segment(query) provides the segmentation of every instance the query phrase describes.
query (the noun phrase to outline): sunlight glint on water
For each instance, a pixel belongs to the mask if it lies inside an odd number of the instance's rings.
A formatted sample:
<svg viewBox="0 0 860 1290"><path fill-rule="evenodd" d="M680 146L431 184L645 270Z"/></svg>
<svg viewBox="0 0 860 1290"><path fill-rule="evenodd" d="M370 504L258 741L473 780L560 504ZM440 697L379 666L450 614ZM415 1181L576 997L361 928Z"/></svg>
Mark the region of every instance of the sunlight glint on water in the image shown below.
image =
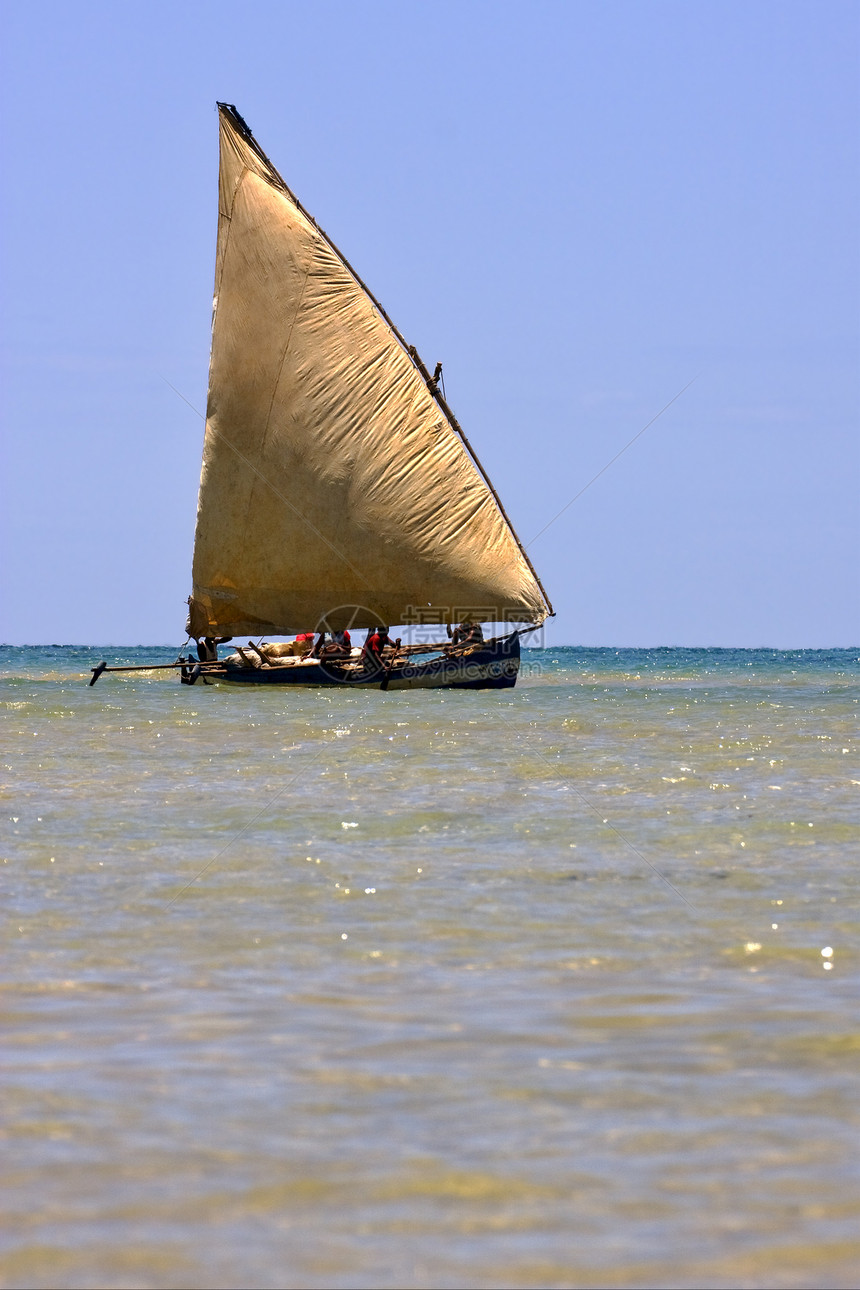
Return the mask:
<svg viewBox="0 0 860 1290"><path fill-rule="evenodd" d="M860 1257L856 1156L858 1028L858 652L529 650L515 691L380 693L185 686L152 674L83 679L98 660L165 661L170 651L51 648L2 650L4 1149L7 1226L0 1263L7 1285L217 1286L852 1285Z"/></svg>

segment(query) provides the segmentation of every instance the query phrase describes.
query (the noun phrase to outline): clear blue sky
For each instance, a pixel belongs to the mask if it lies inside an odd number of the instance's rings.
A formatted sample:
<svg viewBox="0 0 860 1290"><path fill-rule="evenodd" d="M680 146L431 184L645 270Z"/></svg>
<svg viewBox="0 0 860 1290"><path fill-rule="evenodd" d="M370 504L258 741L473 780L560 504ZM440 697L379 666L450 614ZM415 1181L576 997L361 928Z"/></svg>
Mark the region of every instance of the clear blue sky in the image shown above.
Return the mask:
<svg viewBox="0 0 860 1290"><path fill-rule="evenodd" d="M554 643L819 646L860 644L858 580L858 287L859 5L838 2L444 3L34 3L4 6L2 88L3 489L0 639L9 642L180 643L188 590L203 423L165 383L167 379L201 410L205 401L216 214L217 98L236 103L278 168L430 364L443 359L448 396L526 543L694 375L697 383L529 549L558 611L549 637Z"/></svg>

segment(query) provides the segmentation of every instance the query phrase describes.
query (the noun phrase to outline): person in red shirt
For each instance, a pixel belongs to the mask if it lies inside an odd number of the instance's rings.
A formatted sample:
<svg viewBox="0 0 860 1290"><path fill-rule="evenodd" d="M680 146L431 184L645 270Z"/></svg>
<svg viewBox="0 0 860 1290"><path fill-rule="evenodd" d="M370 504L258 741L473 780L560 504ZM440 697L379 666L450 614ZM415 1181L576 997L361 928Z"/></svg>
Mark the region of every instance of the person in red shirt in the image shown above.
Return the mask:
<svg viewBox="0 0 860 1290"><path fill-rule="evenodd" d="M400 637L393 641L388 633L387 627L374 627L368 634L362 652L362 658L366 666L378 670L382 667L385 646L390 646L393 650L400 646Z"/></svg>
<svg viewBox="0 0 860 1290"><path fill-rule="evenodd" d="M379 627L373 627L368 632L362 650L362 659L366 665L371 665L378 664L381 648L379 632Z"/></svg>

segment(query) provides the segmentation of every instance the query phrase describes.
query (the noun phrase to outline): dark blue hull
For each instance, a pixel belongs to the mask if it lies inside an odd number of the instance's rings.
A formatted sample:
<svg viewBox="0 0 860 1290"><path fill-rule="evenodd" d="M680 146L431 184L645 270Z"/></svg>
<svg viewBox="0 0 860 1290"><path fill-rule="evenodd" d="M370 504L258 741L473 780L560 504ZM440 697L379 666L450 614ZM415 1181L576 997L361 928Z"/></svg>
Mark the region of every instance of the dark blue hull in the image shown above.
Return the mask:
<svg viewBox="0 0 860 1290"><path fill-rule="evenodd" d="M520 663L519 633L515 632L508 636L487 641L483 645L460 654L436 657L424 662L407 660L394 668L368 671L352 663L288 660L278 665L257 668L229 666L223 671L206 673L232 683L277 685L322 686L345 686L353 688L394 689L450 688L467 689L492 689L509 688L515 685Z"/></svg>

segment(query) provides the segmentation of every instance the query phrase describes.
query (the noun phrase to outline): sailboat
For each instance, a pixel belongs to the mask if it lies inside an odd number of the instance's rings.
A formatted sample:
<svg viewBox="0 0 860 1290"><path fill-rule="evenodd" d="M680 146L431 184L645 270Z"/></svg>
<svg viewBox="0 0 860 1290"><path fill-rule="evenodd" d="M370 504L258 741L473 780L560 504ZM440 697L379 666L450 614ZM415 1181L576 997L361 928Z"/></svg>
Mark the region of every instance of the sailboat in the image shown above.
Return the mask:
<svg viewBox="0 0 860 1290"><path fill-rule="evenodd" d="M401 624L426 637L428 625L471 624L465 640L388 644L373 659L355 649L280 652L262 644L238 649L226 659L180 660L185 681L203 677L236 683L367 686L385 689L437 687L497 688L515 685L520 661L519 636L540 626L553 611L536 571L440 388L441 364L431 373L336 246L288 188L233 105L219 103L220 160L218 225L209 384L187 632L199 641L306 634L328 633ZM475 623L503 624L502 634L485 641Z"/></svg>

